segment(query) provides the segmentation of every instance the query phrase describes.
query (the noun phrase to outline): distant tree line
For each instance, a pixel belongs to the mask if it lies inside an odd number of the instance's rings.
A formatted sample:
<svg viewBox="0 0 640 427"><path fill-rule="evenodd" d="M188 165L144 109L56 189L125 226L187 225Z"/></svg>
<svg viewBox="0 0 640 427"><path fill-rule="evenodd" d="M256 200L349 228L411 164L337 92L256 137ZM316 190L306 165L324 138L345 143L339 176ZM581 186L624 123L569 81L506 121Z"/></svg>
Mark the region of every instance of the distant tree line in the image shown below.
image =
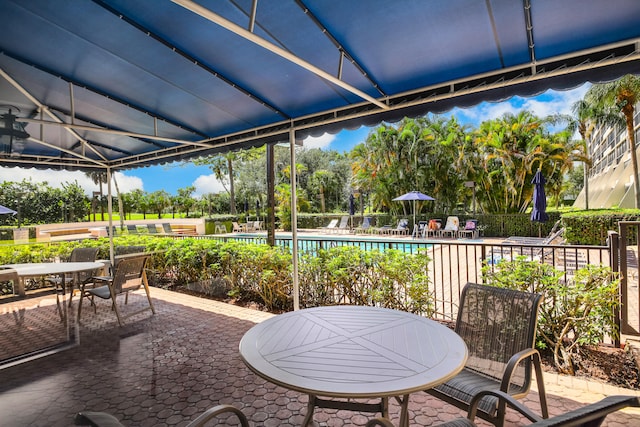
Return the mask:
<svg viewBox="0 0 640 427"><path fill-rule="evenodd" d="M462 125L453 117L431 116L414 119L406 118L394 125L383 124L372 130L365 140L348 153L327 150L299 148L296 156L297 198L299 211L314 213L343 213L349 210L349 195L354 195L358 210L408 215L412 206L392 200L397 196L416 189L437 199L420 206L421 210L444 212L459 210L471 211L475 200L479 213L507 213L524 212L530 207L533 189L531 179L537 170L542 170L547 181L547 192L558 204L566 190L575 193L580 189L567 187L567 182L580 183L576 178L568 179L576 162L588 162L583 141L572 139L569 129L554 132L550 131L558 118L539 118L526 110L516 115L507 114L500 118L486 121L475 129ZM174 196L163 190L149 193L137 190L120 194L117 185L113 208L125 220L135 213L154 218L169 214L173 216L209 216L229 214L264 215L267 199L266 148L262 147L201 158L193 163L209 166L226 191L194 197L195 186L180 188ZM38 184L28 181L2 183L0 203L15 210L20 200L20 221L28 224L105 219L106 199L101 186L106 182L106 173L93 172L87 175L101 188L100 195L93 198L87 197L77 183L65 183L62 189L54 189L46 183ZM275 190L276 210L282 224L290 220L291 170L289 148L275 146ZM2 224L15 224L17 217L0 218Z"/></svg>

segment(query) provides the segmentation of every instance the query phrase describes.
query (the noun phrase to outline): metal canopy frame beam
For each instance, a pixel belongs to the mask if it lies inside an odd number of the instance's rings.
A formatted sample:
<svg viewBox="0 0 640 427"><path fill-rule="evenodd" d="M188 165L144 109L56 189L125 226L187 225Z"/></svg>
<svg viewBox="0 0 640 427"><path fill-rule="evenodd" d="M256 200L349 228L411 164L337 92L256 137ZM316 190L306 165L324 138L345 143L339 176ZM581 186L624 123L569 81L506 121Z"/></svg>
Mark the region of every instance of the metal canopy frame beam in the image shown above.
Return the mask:
<svg viewBox="0 0 640 427"><path fill-rule="evenodd" d="M335 47L339 53L339 61L337 78L341 79L343 63L345 58L362 74L380 94L382 96L387 96L380 87L379 83L375 81L371 78L371 73L366 71L362 65L354 59L353 55L345 48L344 44L337 40L337 39L329 30L309 9L302 0L296 0L296 2L303 11L330 41Z"/></svg>
<svg viewBox="0 0 640 427"><path fill-rule="evenodd" d="M16 89L36 105L41 113L44 112L56 123L62 123L63 121L52 112L40 101L10 76L0 67L0 75ZM107 159L96 150L83 138L76 132L71 129L67 128L66 129L73 137L78 139L82 143L83 148L87 147L91 150L105 162ZM81 157L84 160L91 160L85 156L81 156L76 153L61 149L60 147L55 147L61 151L64 151L75 156ZM29 138L33 141L49 147L53 146L35 138Z"/></svg>
<svg viewBox="0 0 640 427"><path fill-rule="evenodd" d="M52 76L59 78L66 82L71 83L76 87L81 88L98 95L102 96L127 107L146 114L155 119L159 119L175 127L185 130L201 137L206 137L206 135L181 123L172 120L166 117L155 114L150 112L145 108L139 105L136 105L111 93L107 93L100 89L92 86L83 82L78 81L44 66L30 61L15 53L4 50L0 54L5 55L21 63L37 69Z"/></svg>
<svg viewBox="0 0 640 427"><path fill-rule="evenodd" d="M202 17L271 52L301 67L365 100L383 110L388 110L389 106L375 98L335 77L329 73L319 68L297 56L279 47L215 13L197 4L190 0L170 0L174 3Z"/></svg>

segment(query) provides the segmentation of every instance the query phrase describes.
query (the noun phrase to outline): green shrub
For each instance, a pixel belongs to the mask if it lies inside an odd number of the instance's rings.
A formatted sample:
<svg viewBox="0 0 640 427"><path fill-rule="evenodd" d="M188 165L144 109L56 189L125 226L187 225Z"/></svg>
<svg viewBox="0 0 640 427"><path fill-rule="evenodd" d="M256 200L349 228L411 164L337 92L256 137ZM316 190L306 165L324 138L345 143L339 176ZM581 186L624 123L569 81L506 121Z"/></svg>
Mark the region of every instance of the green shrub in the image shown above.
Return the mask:
<svg viewBox="0 0 640 427"><path fill-rule="evenodd" d="M617 209L615 210L593 210L581 212L573 212L563 214L562 219L565 230L564 236L568 243L572 244L595 245L605 245L609 230L618 231L618 222L623 221L638 221L640 218L640 211L637 209ZM634 238L629 244L637 244Z"/></svg>
<svg viewBox="0 0 640 427"><path fill-rule="evenodd" d="M401 310L429 316L433 314L434 300L429 288L429 280L427 270L429 259L425 252L411 255L398 250L378 251L367 251L353 246L340 246L327 249L321 249L315 254L305 254L301 262L299 276L301 292L301 305L305 307L340 304L373 305Z"/></svg>
<svg viewBox="0 0 640 427"><path fill-rule="evenodd" d="M581 346L597 344L603 341L606 334L616 339L618 335L614 314L619 304L618 299L619 280L609 267L589 265L576 271L575 275L565 282L561 280L564 274L551 266L530 260L526 257L519 257L511 261L501 261L494 267L486 265L482 268L485 283L493 286L539 293L543 295L543 301L539 312L537 332L537 347L548 348L553 352L555 366L561 372L573 375L575 371L575 357Z"/></svg>

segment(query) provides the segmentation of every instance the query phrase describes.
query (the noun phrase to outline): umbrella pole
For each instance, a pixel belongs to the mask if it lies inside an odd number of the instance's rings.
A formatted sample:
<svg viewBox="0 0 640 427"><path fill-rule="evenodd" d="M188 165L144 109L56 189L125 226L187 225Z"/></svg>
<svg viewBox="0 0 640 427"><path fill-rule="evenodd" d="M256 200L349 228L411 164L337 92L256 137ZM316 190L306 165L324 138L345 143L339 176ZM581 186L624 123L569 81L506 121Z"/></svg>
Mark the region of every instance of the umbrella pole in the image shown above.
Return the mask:
<svg viewBox="0 0 640 427"><path fill-rule="evenodd" d="M416 202L414 199L413 204L413 224L412 233L416 226L416 211L415 206Z"/></svg>

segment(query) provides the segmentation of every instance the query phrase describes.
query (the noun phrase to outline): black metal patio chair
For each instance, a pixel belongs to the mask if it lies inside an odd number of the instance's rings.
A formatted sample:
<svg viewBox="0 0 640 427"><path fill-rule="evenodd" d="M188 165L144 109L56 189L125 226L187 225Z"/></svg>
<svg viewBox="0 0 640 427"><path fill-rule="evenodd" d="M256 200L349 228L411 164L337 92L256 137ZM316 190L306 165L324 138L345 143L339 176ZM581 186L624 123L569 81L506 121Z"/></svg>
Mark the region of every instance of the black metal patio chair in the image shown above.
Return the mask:
<svg viewBox="0 0 640 427"><path fill-rule="evenodd" d="M99 251L99 247L75 247L72 251L67 262L95 262ZM69 306L71 306L74 286L76 286L79 290L83 282L92 279L90 278L96 274L94 271L85 271L66 275L65 274L64 282L65 286L71 289L69 300ZM57 292L62 293L67 290L61 289L63 281L61 277L57 276L49 276L44 279L54 286Z"/></svg>
<svg viewBox="0 0 640 427"><path fill-rule="evenodd" d="M149 254L133 254L120 256L113 270L113 276L97 276L92 278L94 285L92 288L87 288L87 282L83 283L81 289L81 296L78 309L78 319L80 319L82 306L82 299L85 297L90 299L95 311L97 310L95 304L94 297L98 297L102 299L111 299L112 303L112 307L115 312L119 325L122 326L125 319L146 310L151 310L155 315L155 310L150 296L150 292L145 269ZM141 287L145 289L148 302L148 306L124 316L119 309L116 299L118 295L125 294L125 304L128 304L128 292L136 290ZM100 286L94 286L99 284L103 284Z"/></svg>
<svg viewBox="0 0 640 427"><path fill-rule="evenodd" d="M484 391L474 397L467 418L460 418L441 424L436 425L432 427L476 427L474 421L479 402L487 396L492 395L533 422L527 427L599 427L608 415L626 407L640 407L640 398L633 396L616 395L607 397L599 401L560 415L546 419L542 419L508 394L498 391ZM366 427L394 427L388 419L378 417L367 422Z"/></svg>
<svg viewBox="0 0 640 427"><path fill-rule="evenodd" d="M203 427L206 425L216 425L208 423L217 417L224 414L235 415L242 427L249 427L248 420L242 411L231 405L220 404L209 409L187 424L186 427ZM104 412L92 412L88 411L77 413L74 419L75 425L82 426L105 427L125 427L116 417Z"/></svg>
<svg viewBox="0 0 640 427"><path fill-rule="evenodd" d="M535 373L543 419L548 417L547 405L539 353L534 347L536 334L537 314L542 298L540 294L519 291L472 283L467 283L462 290L455 331L466 343L469 355L465 367L458 375L441 385L425 391L436 397L465 410L469 409L473 399L479 392L487 390L501 391L515 398L522 398L528 394L532 381L532 369ZM477 404L477 415L497 426L503 426L506 407L506 402L492 395L486 395Z"/></svg>

